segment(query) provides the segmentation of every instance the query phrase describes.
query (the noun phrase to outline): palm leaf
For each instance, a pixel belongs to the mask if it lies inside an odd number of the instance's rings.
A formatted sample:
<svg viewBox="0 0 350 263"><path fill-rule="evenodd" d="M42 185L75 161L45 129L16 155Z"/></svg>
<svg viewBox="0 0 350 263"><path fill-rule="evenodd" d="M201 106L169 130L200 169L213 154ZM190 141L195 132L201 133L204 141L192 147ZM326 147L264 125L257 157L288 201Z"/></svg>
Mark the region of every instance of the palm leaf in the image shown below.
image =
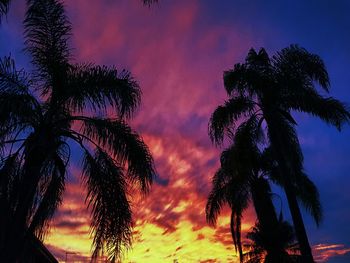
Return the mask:
<svg viewBox="0 0 350 263"><path fill-rule="evenodd" d="M83 169L85 179L84 180L88 190L87 200L92 214L91 216L92 220L91 227L94 235L93 244L94 251L92 255L96 258L101 251L106 248L109 258L113 262L120 258L123 248L129 248L131 244L132 226L131 209L126 195L128 186L125 179L122 168L101 149L97 149L93 157L87 151L85 154Z"/></svg>
<svg viewBox="0 0 350 263"><path fill-rule="evenodd" d="M24 22L25 32L25 40L26 48L32 57L32 62L36 69L35 73L37 78L43 83L37 88L44 94L48 94L59 93L62 88L68 69L68 60L70 56L70 51L68 45L68 40L71 30L71 26L69 21L65 14L65 11L62 3L57 0L36 0L34 1L28 1L28 8Z"/></svg>
<svg viewBox="0 0 350 263"><path fill-rule="evenodd" d="M89 104L94 110L99 109L107 110L106 109L108 105L112 106L121 116L125 115L130 117L134 111L139 105L141 97L141 91L139 86L135 80L131 76L129 72L124 70L119 72L113 67L109 68L104 66L103 67L90 65L78 65L70 68L67 78L68 85L65 90L65 94L63 97L63 102L72 110L83 111Z"/></svg>
<svg viewBox="0 0 350 263"><path fill-rule="evenodd" d="M239 97L234 97L230 99L216 109L212 115L209 124L209 133L211 140L217 144L221 144L223 140L225 133L227 134L232 126L233 129L235 123L242 115L247 114L254 110L255 104L254 102L243 96L237 96Z"/></svg>
<svg viewBox="0 0 350 263"><path fill-rule="evenodd" d="M321 119L327 123L334 126L339 130L341 129L342 125L350 121L350 114L349 109L347 105L331 97L324 97L318 94L314 89L310 88L297 88L297 86L294 86L294 92L292 88L291 91L286 94L285 99L285 105L290 109L311 114L312 115Z"/></svg>
<svg viewBox="0 0 350 263"><path fill-rule="evenodd" d="M147 192L152 182L155 175L155 171L152 157L148 148L140 136L131 129L126 123L121 120L115 120L96 118L82 118L76 117L72 120L79 120L82 122L81 133L98 143L102 147L111 152L118 162L122 165L127 164L127 172L129 177L137 183L139 183L143 192Z"/></svg>
<svg viewBox="0 0 350 263"><path fill-rule="evenodd" d="M317 81L324 90L328 92L330 86L329 77L324 63L322 59L317 55L310 53L305 49L296 45L292 45L288 47L283 49L275 55L272 59L275 67L283 77L287 77L287 76L292 74L295 78L300 79L304 79L306 78L312 81Z"/></svg>

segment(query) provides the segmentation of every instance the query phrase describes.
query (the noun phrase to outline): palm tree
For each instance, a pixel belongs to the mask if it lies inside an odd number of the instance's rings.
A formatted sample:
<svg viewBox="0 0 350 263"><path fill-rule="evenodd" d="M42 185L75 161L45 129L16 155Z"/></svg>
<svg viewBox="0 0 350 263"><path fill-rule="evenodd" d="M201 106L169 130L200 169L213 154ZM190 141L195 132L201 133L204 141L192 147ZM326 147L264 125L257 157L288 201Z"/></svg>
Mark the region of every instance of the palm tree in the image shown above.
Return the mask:
<svg viewBox="0 0 350 263"><path fill-rule="evenodd" d="M264 134L256 118L252 117L248 121L242 122L232 135L233 144L221 154L221 166L213 177L213 187L208 198L206 209L207 220L209 224L215 225L221 209L224 204L229 204L231 211L231 222L230 227L234 244L239 253L241 261L243 260L241 238L241 225L242 215L244 211L252 201L254 206L259 224L263 226L267 233L272 233L269 237L271 244L267 249L268 253L280 257L285 254L282 250L272 250L277 247L280 241L278 235L272 235L278 230L278 220L274 206L271 199L272 193L267 179L270 179L281 186L281 176L277 168L277 164L272 158L270 149L260 150L264 140ZM322 217L322 213L317 189L305 174L298 174L296 180L306 182L297 189L298 197L308 209L318 223ZM281 262L276 259L276 263Z"/></svg>
<svg viewBox="0 0 350 263"><path fill-rule="evenodd" d="M350 115L345 105L334 98L321 96L317 89L318 85L325 92L329 92L329 78L323 62L319 56L315 55L296 45L291 45L290 47L283 49L270 59L265 49L261 49L258 53L253 49L250 50L243 64L236 64L233 69L224 73L224 80L225 88L230 98L222 105L217 108L211 117L210 128L211 139L221 145L225 133L230 134L236 123L253 117L258 118L259 125L264 125L267 129L267 134L272 151L278 163L278 168L283 176L283 183L297 236L304 262L314 262L295 192L298 186L293 182L293 178L303 170L303 158L295 128L296 122L291 115L291 111L304 112L320 118L324 121L340 129L344 123L349 121Z"/></svg>
<svg viewBox="0 0 350 263"><path fill-rule="evenodd" d="M243 254L243 262L248 263L295 263L300 262L301 259L299 247L297 243L295 243L295 235L292 226L288 222L283 220L282 213L278 220L277 226L272 231L265 228L259 223L258 223L253 227L252 231L247 234L247 238L251 241L250 244L245 245L248 251ZM271 240L279 240L279 242L271 242ZM272 235L274 238L270 239Z"/></svg>
<svg viewBox="0 0 350 263"><path fill-rule="evenodd" d="M33 233L39 238L43 238L51 218L61 202L67 178L67 170L70 162L74 143L78 146L83 159L82 166L82 179L87 189L86 201L91 213L91 227L93 235L93 257L103 251L107 251L110 261L116 261L124 248L129 248L131 244L132 224L132 214L129 202L129 187L140 188L143 193L147 193L155 174L153 160L148 148L141 138L126 122L133 114L140 102L142 90L127 70L119 71L114 67L98 66L91 64L71 64L68 60L72 57L68 43L71 32L71 26L60 0L37 0L28 2L28 8L24 22L26 50L32 58L33 72L29 75L23 70L17 70L13 59L6 57L0 60L0 186L1 232L0 254L3 262L14 262L24 254L26 237Z"/></svg>

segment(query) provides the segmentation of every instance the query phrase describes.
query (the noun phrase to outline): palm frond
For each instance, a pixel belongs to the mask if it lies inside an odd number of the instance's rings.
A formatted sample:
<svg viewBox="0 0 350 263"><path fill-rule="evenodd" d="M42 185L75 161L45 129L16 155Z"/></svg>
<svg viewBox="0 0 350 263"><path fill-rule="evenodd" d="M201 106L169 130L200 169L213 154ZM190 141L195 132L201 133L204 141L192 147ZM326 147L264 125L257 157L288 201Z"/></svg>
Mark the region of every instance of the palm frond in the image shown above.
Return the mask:
<svg viewBox="0 0 350 263"><path fill-rule="evenodd" d="M317 55L310 53L305 49L296 45L292 45L288 47L283 49L274 56L272 60L276 69L285 77L291 74L295 76L295 78L305 79L306 78L312 81L318 82L323 89L328 92L330 86L329 77L324 63L322 59Z"/></svg>
<svg viewBox="0 0 350 263"><path fill-rule="evenodd" d="M235 132L234 138L234 145L235 145L248 156L249 155L250 159L253 155L256 159L256 155L260 155L260 149L257 147L265 142L265 135L263 130L261 126L261 119L255 115L251 115L248 119L240 124L237 128Z"/></svg>
<svg viewBox="0 0 350 263"><path fill-rule="evenodd" d="M139 105L141 98L141 91L139 85L133 78L128 71L122 70L120 73L115 67L97 66L83 64L71 67L68 74L67 86L63 97L63 103L66 103L70 109L80 111L84 110L88 104L95 110L100 109L106 110L108 105L112 106L117 111L118 115L130 117L134 111Z"/></svg>
<svg viewBox="0 0 350 263"><path fill-rule="evenodd" d="M234 173L228 173L222 166L216 172L212 180L212 189L208 197L206 208L206 217L207 221L210 225L215 226L219 215L224 204L228 204L231 209L231 217L230 226L233 242L240 255L242 254L241 233L241 220L243 212L247 209L250 199L248 179L245 177L235 176Z"/></svg>
<svg viewBox="0 0 350 263"><path fill-rule="evenodd" d="M92 221L91 226L94 235L93 246L94 250L93 254L96 258L105 247L109 256L109 260L113 262L120 258L123 248L129 248L131 244L132 226L132 214L127 195L127 190L128 186L125 179L122 168L101 149L97 149L94 156L90 155L87 151L85 154L83 169L86 184L88 191L87 200L91 210L91 217Z"/></svg>
<svg viewBox="0 0 350 263"><path fill-rule="evenodd" d="M287 165L292 169L297 171L303 169L303 154L300 145L298 137L293 123L280 112L277 113L279 114L275 114L273 119L269 125L268 132L268 136L272 151L276 160L280 157L281 151L283 151L283 158L285 158L285 165ZM275 140L278 139L278 142Z"/></svg>
<svg viewBox="0 0 350 263"><path fill-rule="evenodd" d="M139 183L142 191L146 193L153 181L155 174L154 163L150 151L140 136L135 132L123 121L118 119L114 120L97 118L80 118L76 117L75 120L80 120L82 124L81 131L83 134L99 144L103 148L111 152L118 162L122 165L127 164L127 174L134 182Z"/></svg>
<svg viewBox="0 0 350 263"><path fill-rule="evenodd" d="M31 94L30 90L32 83L28 75L23 70L19 70L16 68L15 61L10 57L3 57L0 61L0 149L4 146L3 142L7 140L16 140L16 133L22 129L29 126L33 126L33 124L39 117L41 113L40 108L40 103L33 94Z"/></svg>
<svg viewBox="0 0 350 263"><path fill-rule="evenodd" d="M318 227L321 222L323 217L322 205L321 205L319 193L317 188L315 185L309 178L305 173L301 172L296 176L295 191L297 195L297 197L301 202L303 206L304 206L314 219Z"/></svg>
<svg viewBox="0 0 350 263"><path fill-rule="evenodd" d="M238 202L236 202L233 207L232 212L231 210L230 227L231 234L233 241L235 247L238 252L240 260L242 263L243 256L243 252L241 238L241 224L243 209Z"/></svg>
<svg viewBox="0 0 350 263"><path fill-rule="evenodd" d="M13 197L13 192L15 187L16 187L15 183L19 176L20 176L20 172L21 166L19 158L20 157L18 151L17 153L10 155L0 161L0 199L2 204L7 204L8 208L13 207L13 204L16 202Z"/></svg>
<svg viewBox="0 0 350 263"><path fill-rule="evenodd" d="M219 215L223 206L227 201L227 193L225 190L226 182L226 175L223 169L219 168L216 172L212 179L212 189L208 197L206 207L206 219L208 223L212 226L215 226Z"/></svg>
<svg viewBox="0 0 350 263"><path fill-rule="evenodd" d="M321 119L327 123L334 126L339 130L340 130L343 124L350 122L350 112L348 106L338 100L331 97L324 97L318 94L314 89L308 88L300 88L294 91L292 89L285 98L285 105L291 109L294 110L311 114L312 115Z"/></svg>
<svg viewBox="0 0 350 263"><path fill-rule="evenodd" d="M319 225L322 220L323 216L322 207L320 200L319 193L315 185L302 170L295 170L295 172L293 180L293 184L295 188L295 192L297 197L306 210L311 214L317 225ZM270 149L266 150L262 156L265 160L261 162L266 164L264 168L264 173L269 176L269 179L276 184L282 187L284 186L284 181L283 177L280 173L280 170L277 163L274 159Z"/></svg>
<svg viewBox="0 0 350 263"><path fill-rule="evenodd" d="M232 125L232 129L235 123L242 115L247 114L253 110L255 106L255 103L247 98L242 96L237 96L239 97L234 97L230 99L216 109L212 115L209 124L209 134L212 141L217 144L221 144L224 138L225 133L227 133Z"/></svg>
<svg viewBox="0 0 350 263"><path fill-rule="evenodd" d="M247 85L247 81L245 79L246 68L244 64L238 64L235 64L233 69L224 71L223 77L225 89L228 94L229 95L230 95L235 91L241 91L245 89Z"/></svg>
<svg viewBox="0 0 350 263"><path fill-rule="evenodd" d="M61 145L44 164L42 169L42 173L45 174L45 182L40 190L40 199L36 208L33 212L32 218L29 227L29 231L36 234L39 239L42 239L48 228L49 222L62 201L63 193L65 189L65 176L69 159L69 148L66 143L62 142L59 144Z"/></svg>
<svg viewBox="0 0 350 263"><path fill-rule="evenodd" d="M28 1L28 8L24 22L25 32L25 40L26 48L32 57L32 62L36 69L36 76L42 83L39 90L44 94L49 94L52 92L59 92L65 79L68 68L68 60L70 56L70 52L68 44L68 40L71 30L71 26L67 17L62 3L58 0L37 0L35 1Z"/></svg>
<svg viewBox="0 0 350 263"><path fill-rule="evenodd" d="M11 0L0 0L0 24L4 15L5 16L8 12Z"/></svg>
<svg viewBox="0 0 350 263"><path fill-rule="evenodd" d="M246 65L248 65L250 69L251 68L260 68L258 69L268 68L270 64L270 59L268 54L264 48L261 48L257 53L253 48L251 49L250 49L246 58Z"/></svg>
<svg viewBox="0 0 350 263"><path fill-rule="evenodd" d="M0 59L0 92L9 92L17 94L25 94L29 93L29 88L32 83L27 73L23 69L19 70L16 67L14 59L9 56L6 56Z"/></svg>

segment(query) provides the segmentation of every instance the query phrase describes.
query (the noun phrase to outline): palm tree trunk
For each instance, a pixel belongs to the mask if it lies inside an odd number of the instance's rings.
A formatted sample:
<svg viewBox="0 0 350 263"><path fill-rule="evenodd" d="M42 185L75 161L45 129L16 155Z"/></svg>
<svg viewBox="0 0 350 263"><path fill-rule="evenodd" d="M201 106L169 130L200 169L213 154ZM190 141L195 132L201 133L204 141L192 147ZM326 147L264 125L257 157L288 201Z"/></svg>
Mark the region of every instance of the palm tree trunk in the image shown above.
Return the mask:
<svg viewBox="0 0 350 263"><path fill-rule="evenodd" d="M269 233L273 229L278 225L278 221L276 213L270 194L270 188L268 182L263 178L257 178L251 185L251 189L253 202L257 217L259 222L262 227L267 229Z"/></svg>
<svg viewBox="0 0 350 263"><path fill-rule="evenodd" d="M21 258L25 248L27 234L27 222L34 199L35 195L41 176L41 167L47 156L46 155L47 151L45 149L49 144L42 143L39 147L37 145L33 147L27 146L30 150L27 152L23 168L24 172L22 178L19 188L17 200L17 205L14 214L7 232L7 243L2 258L7 262L17 262Z"/></svg>
<svg viewBox="0 0 350 263"><path fill-rule="evenodd" d="M314 263L312 252L307 235L305 227L300 210L299 205L297 201L295 191L291 179L293 176L293 166L288 163L290 163L287 156L285 148L281 139L281 131L270 124L267 118L266 118L269 128L269 136L271 145L273 149L276 160L277 160L279 169L284 181L284 189L286 194L289 207L293 221L295 231L298 241L301 253L303 263Z"/></svg>
<svg viewBox="0 0 350 263"><path fill-rule="evenodd" d="M261 177L255 180L251 185L251 190L254 206L259 224L264 233L268 233L269 235L265 248L270 261L267 262L276 263L281 263L280 259L284 252L283 248L280 249L280 242L278 234L278 220L277 216L271 197L271 190L268 181Z"/></svg>
<svg viewBox="0 0 350 263"><path fill-rule="evenodd" d="M285 185L284 187L288 202L291 213L296 234L300 248L301 253L302 257L302 262L309 263L314 263L312 252L307 236L305 227L300 210L294 191L294 189L289 179L285 178Z"/></svg>

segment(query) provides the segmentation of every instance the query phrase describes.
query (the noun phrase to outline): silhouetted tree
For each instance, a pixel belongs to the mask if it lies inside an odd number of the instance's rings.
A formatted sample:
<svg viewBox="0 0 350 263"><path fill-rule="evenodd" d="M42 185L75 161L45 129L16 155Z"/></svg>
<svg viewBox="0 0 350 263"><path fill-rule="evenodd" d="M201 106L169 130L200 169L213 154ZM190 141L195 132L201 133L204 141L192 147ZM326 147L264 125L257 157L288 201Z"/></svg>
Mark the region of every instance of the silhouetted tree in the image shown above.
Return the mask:
<svg viewBox="0 0 350 263"><path fill-rule="evenodd" d="M277 231L278 225L278 220L271 197L272 193L268 182L268 178L281 185L282 176L279 173L276 162L272 158L270 149L260 150L265 141L263 129L260 126L257 118L251 117L249 120L242 122L232 135L233 144L221 154L221 166L213 177L213 187L208 198L206 210L207 220L211 225L215 225L221 209L224 204L229 204L231 211L231 224L230 226L234 244L237 249L242 261L241 227L242 214L251 201L254 206L259 224L263 226L267 233L271 233L270 238L271 245L268 249L268 253L279 256L285 252L269 250L278 247L279 240L279 236L272 234ZM322 213L317 189L305 174L298 174L294 180L306 182L297 189L298 197L309 210L317 222L321 219ZM277 260L273 262L280 263Z"/></svg>
<svg viewBox="0 0 350 263"><path fill-rule="evenodd" d="M272 230L263 227L263 225L258 222L253 228L252 231L247 234L247 238L251 241L249 245L245 245L245 247L248 251L243 254L243 262L248 263L295 263L302 262L301 259L299 247L297 243L295 243L295 236L294 231L291 225L287 222L283 220L282 213L277 221L277 225ZM270 242L274 240L278 240L280 242Z"/></svg>
<svg viewBox="0 0 350 263"><path fill-rule="evenodd" d="M143 193L147 193L155 174L152 156L142 139L126 122L133 114L140 102L141 96L140 87L127 71L117 71L114 67L98 66L91 64L70 64L71 54L68 42L71 34L71 26L61 2L56 0L30 0L24 23L26 50L32 58L33 74L28 74L22 70L17 70L13 59L6 57L0 60L0 144L1 148L0 171L0 180L1 230L0 257L5 262L13 262L18 259L25 246L27 233L33 233L42 240L51 218L61 202L67 176L67 171L71 158L74 143L79 147L83 156L82 169L82 179L87 189L86 202L91 211L91 225L93 236L93 255L97 256L103 250L107 252L111 261L115 261L120 255L122 249L130 247L132 230L132 214L128 198L129 185L140 188Z"/></svg>
<svg viewBox="0 0 350 263"><path fill-rule="evenodd" d="M231 98L216 109L212 116L210 124L210 132L212 140L218 144L222 142L225 133L230 134L239 120L246 120L253 117L258 119L259 125L265 125L267 129L267 134L272 151L278 163L278 168L283 176L283 183L297 236L304 262L313 262L312 254L302 217L295 195L297 185L293 181L296 175L302 173L303 167L303 158L295 128L296 122L291 115L291 111L304 112L320 118L326 122L340 129L343 124L349 121L350 115L345 105L332 97L324 97L318 93L317 86L321 87L325 92L329 92L329 78L323 62L319 56L310 53L296 45L291 45L290 47L283 49L270 59L265 49L261 49L258 53L253 49L249 51L244 64L235 64L234 69L224 72L224 82L227 93Z"/></svg>

